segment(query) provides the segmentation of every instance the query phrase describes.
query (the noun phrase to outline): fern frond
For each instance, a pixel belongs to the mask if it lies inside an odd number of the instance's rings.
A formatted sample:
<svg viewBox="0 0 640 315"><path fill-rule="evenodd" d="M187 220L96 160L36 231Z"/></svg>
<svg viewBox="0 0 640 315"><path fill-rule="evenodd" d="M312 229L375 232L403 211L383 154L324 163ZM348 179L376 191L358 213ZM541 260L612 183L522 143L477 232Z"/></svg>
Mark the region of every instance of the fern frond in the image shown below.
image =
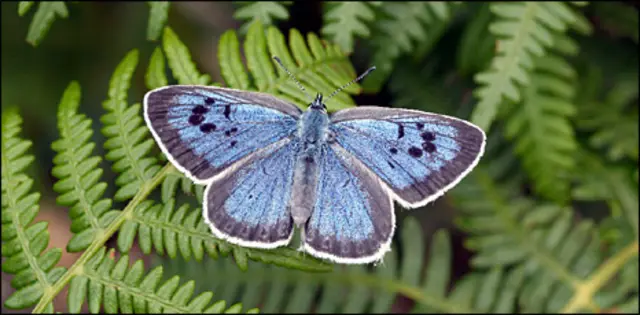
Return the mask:
<svg viewBox="0 0 640 315"><path fill-rule="evenodd" d="M2 254L4 258L2 262L2 271L16 276L11 280L11 286L17 290L3 302L6 307L12 309L21 309L35 305L40 298L65 271L65 267L55 267L61 257L63 251L59 248L53 248L45 252L49 244L48 222L40 222L32 224L39 210L38 202L40 197L40 193L30 191L34 182L32 178L25 174L25 169L34 161L34 157L26 152L33 142L20 138L22 120L16 107L3 111L2 116L1 154L2 178ZM53 312L52 304L47 304L47 312Z"/></svg>
<svg viewBox="0 0 640 315"><path fill-rule="evenodd" d="M74 234L67 246L68 252L78 252L86 249L93 241L119 212L111 209L112 203L110 199L101 199L108 184L102 182L98 182L103 172L99 165L101 158L96 156L90 156L95 146L90 140L93 133L91 119L77 112L80 101L80 85L76 82L71 82L65 91L59 105L58 114L58 128L61 138L52 144L52 149L58 153L54 159L54 167L51 173L60 180L54 184L53 189L60 194L56 200L58 204L69 207L69 215L72 221L71 230Z"/></svg>
<svg viewBox="0 0 640 315"><path fill-rule="evenodd" d="M253 1L249 2L235 2L240 6L234 13L233 17L236 19L245 20L246 22L242 25L240 29L242 33L246 33L252 23L258 21L264 25L273 25L277 20L281 20L285 21L289 19L289 13L286 7L291 4L291 1Z"/></svg>
<svg viewBox="0 0 640 315"><path fill-rule="evenodd" d="M189 281L180 285L180 277L174 276L166 281L162 281L163 267L157 267L145 274L143 260L138 260L129 267L129 257L125 255L117 260L113 258L114 250L108 252L103 248L92 257L80 274L75 276L71 281L68 296L69 312L76 313L81 311L82 305L86 299L91 313L99 313L102 305L107 313L189 313L240 313L242 305L236 304L226 309L226 301L220 300L211 304L213 293L209 292L204 292L194 297L194 281ZM249 310L254 314L257 309Z"/></svg>
<svg viewBox="0 0 640 315"><path fill-rule="evenodd" d="M149 254L154 249L160 255L166 254L173 259L179 254L188 262L192 257L201 262L205 254L217 260L220 253L226 255L232 252L239 268L243 270L247 269L248 260L260 261L290 268L316 272L331 270L331 265L304 255L296 250L288 248L282 248L271 250L247 249L243 247L230 244L214 237L209 228L202 218L202 210L198 209L192 209L186 204L176 209L174 199L169 199L166 203L154 205L151 201L146 201L140 204L133 213L132 217L124 223L118 237L118 249L125 254L131 249L137 233L139 246L144 253Z"/></svg>
<svg viewBox="0 0 640 315"><path fill-rule="evenodd" d="M148 157L148 153L154 146L154 141L149 135L149 129L141 122L141 104L127 105L127 94L132 76L138 61L138 54L137 49L129 52L115 70L110 82L109 99L102 104L107 113L101 117L101 121L104 125L101 132L109 139L104 143L104 147L108 152L105 158L113 162L112 168L115 172L120 173L115 182L119 188L114 196L114 200L125 200L133 197L137 192L142 184L151 179L160 168L155 157Z"/></svg>
<svg viewBox="0 0 640 315"><path fill-rule="evenodd" d="M624 217L632 227L637 237L638 233L638 182L633 182L629 169L621 166L605 165L599 157L591 153L582 151L576 153L577 158L577 171L574 173L578 183L572 190L572 197L577 200L588 201L606 201L614 217Z"/></svg>
<svg viewBox="0 0 640 315"><path fill-rule="evenodd" d="M369 26L364 23L370 23L375 19L375 14L371 7L376 4L364 2L337 2L333 3L324 3L328 7L323 15L324 22L321 33L340 46L343 51L347 53L352 53L354 46L354 37L357 35L363 38L368 38L370 34Z"/></svg>
<svg viewBox="0 0 640 315"><path fill-rule="evenodd" d="M475 3L477 4L468 3L468 7L474 8L469 14L470 20L466 25L460 40L457 51L456 62L456 70L463 76L469 75L479 72L488 67L495 52L495 47L496 43L495 38L489 30L489 25L492 19L492 15L490 9L490 3ZM474 5L480 6L475 9Z"/></svg>
<svg viewBox="0 0 640 315"><path fill-rule="evenodd" d="M40 43L48 31L57 16L65 19L68 15L67 7L64 1L47 1L45 2L39 2L37 10L30 24L26 40L30 44L35 47ZM30 1L21 1L18 9L20 17L28 12L33 3Z"/></svg>
<svg viewBox="0 0 640 315"><path fill-rule="evenodd" d="M420 55L425 55L428 51L444 32L450 21L453 11L457 4L441 2L384 2L380 7L381 12L389 18L376 21L376 31L369 41L373 47L374 51L372 62L377 67L376 71L371 73L364 81L363 86L366 92L377 92L383 85L393 69L394 62L403 54L414 54L417 49Z"/></svg>
<svg viewBox="0 0 640 315"><path fill-rule="evenodd" d="M590 222L586 220L574 224L573 214L568 209L549 204L536 204L531 200L520 197L509 197L503 189L495 186L490 176L483 167L477 167L471 175L451 192L462 213L457 223L464 230L471 234L465 246L478 252L472 261L472 265L477 268L497 266L523 268L525 279L518 298L518 303L524 312L557 312L562 309L575 311L582 310L597 311L610 304L601 301L598 297L619 290L606 285L635 254L627 249L635 245L637 257L637 242L626 245L624 250L605 260L600 250L601 240Z"/></svg>
<svg viewBox="0 0 640 315"><path fill-rule="evenodd" d="M170 3L166 1L149 1L148 4L150 8L150 14L148 22L147 31L147 40L154 41L158 39L166 21L168 17Z"/></svg>
<svg viewBox="0 0 640 315"><path fill-rule="evenodd" d="M304 108L311 102L282 69L275 62L271 57L278 56L291 73L296 76L303 86L309 91L317 91L326 94L333 92L337 88L350 81L356 76L355 71L348 58L337 45L323 44L315 34L308 34L306 43L303 36L295 29L291 30L289 36L289 44L285 44L285 37L276 27L270 26L265 32L260 22L254 22L249 29L244 44L244 50L249 71L248 75L242 64L238 40L234 30L227 31L221 38L218 55L223 78L229 87L262 91L288 100ZM327 102L327 107L332 111L353 106L355 102L345 93L339 93ZM343 91L354 94L360 91L359 85L353 84ZM253 82L248 81L251 74Z"/></svg>
<svg viewBox="0 0 640 315"><path fill-rule="evenodd" d="M499 39L497 46L497 54L492 61L490 69L475 76L475 81L481 86L475 90L475 94L479 101L473 114L472 121L485 130L489 130L498 110L499 105L506 99L515 102L519 102L521 97L518 85L529 86L530 82L529 74L534 67L534 58L546 55L546 49L554 44L554 33L564 33L569 27L581 21L578 14L573 11L567 4L559 2L514 2L510 3L492 3L489 8L498 17L490 26L491 33Z"/></svg>
<svg viewBox="0 0 640 315"><path fill-rule="evenodd" d="M575 165L575 153L578 147L573 128L569 120L577 111L573 101L575 91L573 82L577 79L575 71L567 61L554 54L549 54L536 60L534 69L530 75L529 85L523 89L523 102L511 107L507 115L505 136L516 143L516 151L522 160L524 168L533 180L534 190L542 196L562 204L568 201L570 185L571 174Z"/></svg>
<svg viewBox="0 0 640 315"><path fill-rule="evenodd" d="M595 68L589 68L581 86L581 91L589 87L591 96L583 97L577 121L578 128L582 131L591 133L588 144L594 148L606 150L608 159L615 162L626 159L638 162L638 142L639 138L638 125L638 70L633 70L615 79L615 83L605 94L603 98L599 97L603 83L599 71ZM585 82L590 79L594 82Z"/></svg>
<svg viewBox="0 0 640 315"><path fill-rule="evenodd" d="M145 77L145 81L147 88L152 89L158 88L167 85L168 83L165 72L165 63L164 56L161 49L158 47L153 51Z"/></svg>
<svg viewBox="0 0 640 315"><path fill-rule="evenodd" d="M171 261L163 261L163 267L174 269L180 268L180 272L186 276L201 279L207 274L207 286L203 286L201 280L196 291L213 288L223 299L250 305L262 305L261 312L269 313L389 313L397 295L402 295L416 302L414 312L460 313L498 311L513 312L515 296L500 295L499 292L516 292L522 277L521 270L506 273L498 267L485 275L475 274L462 280L461 284L449 292L452 256L449 235L443 231L435 232L427 259L420 226L414 218L408 217L402 223L400 244L384 257L384 262L370 269L363 265L341 266L330 273L307 273L273 266L254 264L245 272L241 272L227 261L206 261L200 264ZM398 251L402 254L399 260Z"/></svg>
<svg viewBox="0 0 640 315"><path fill-rule="evenodd" d="M195 64L192 62L190 53L186 46L182 43L174 32L169 27L165 27L163 37L163 48L174 77L178 80L179 84L207 85L211 80L209 75L198 73Z"/></svg>

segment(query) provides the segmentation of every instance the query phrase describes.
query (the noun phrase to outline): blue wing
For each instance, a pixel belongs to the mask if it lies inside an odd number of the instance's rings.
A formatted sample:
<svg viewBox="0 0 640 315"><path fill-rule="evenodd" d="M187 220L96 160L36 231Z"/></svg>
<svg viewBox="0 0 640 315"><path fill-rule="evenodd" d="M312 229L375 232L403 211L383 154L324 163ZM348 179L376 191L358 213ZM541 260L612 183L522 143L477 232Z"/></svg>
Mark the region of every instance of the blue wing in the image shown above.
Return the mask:
<svg viewBox="0 0 640 315"><path fill-rule="evenodd" d="M392 201L380 180L355 158L338 146L323 146L319 164L315 203L312 214L305 226L303 234L304 249L313 255L341 263L368 263L381 259L389 248L395 224Z"/></svg>
<svg viewBox="0 0 640 315"><path fill-rule="evenodd" d="M480 128L465 121L456 118L413 110L364 106L336 112L331 118L330 131L334 134L336 142L359 159L381 179L393 192L400 203L406 207L416 207L421 206L436 198L455 185L476 165L484 150L485 134Z"/></svg>
<svg viewBox="0 0 640 315"><path fill-rule="evenodd" d="M284 139L251 156L248 161L232 172L225 172L223 176L209 184L205 192L205 199L203 213L205 220L210 226L213 233L218 237L243 246L263 248L271 248L288 244L291 238L293 230L293 222L287 206L291 195L295 157L299 146L296 140Z"/></svg>
<svg viewBox="0 0 640 315"><path fill-rule="evenodd" d="M144 96L144 113L145 119L161 149L176 166L196 183L203 183L209 181L215 176L220 175L226 168L257 150L290 136L295 132L298 118L302 112L297 107L266 94L214 87L200 86L183 86L175 85L152 90Z"/></svg>

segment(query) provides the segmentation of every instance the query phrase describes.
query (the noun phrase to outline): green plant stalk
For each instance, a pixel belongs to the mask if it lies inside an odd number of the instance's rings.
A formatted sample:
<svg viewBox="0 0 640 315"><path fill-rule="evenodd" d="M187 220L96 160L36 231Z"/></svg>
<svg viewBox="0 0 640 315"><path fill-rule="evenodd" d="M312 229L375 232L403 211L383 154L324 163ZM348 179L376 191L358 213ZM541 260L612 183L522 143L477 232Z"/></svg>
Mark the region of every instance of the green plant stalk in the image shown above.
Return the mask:
<svg viewBox="0 0 640 315"><path fill-rule="evenodd" d="M107 241L121 226L125 221L133 218L132 213L141 202L145 200L148 195L160 184L166 175L176 170L171 163L168 163L150 180L142 185L139 191L118 216L103 230L97 230L95 239L87 249L80 257L65 273L59 280L50 287L45 289L43 296L33 310L32 313L42 313L46 307L62 289L73 277L84 273L84 267L88 261L98 250L102 248Z"/></svg>
<svg viewBox="0 0 640 315"><path fill-rule="evenodd" d="M613 277L625 264L631 258L638 255L639 247L638 241L637 240L624 248L615 255L603 263L590 277L579 284L573 297L560 312L563 313L575 313L585 306L591 306L593 295ZM595 311L600 312L597 308Z"/></svg>

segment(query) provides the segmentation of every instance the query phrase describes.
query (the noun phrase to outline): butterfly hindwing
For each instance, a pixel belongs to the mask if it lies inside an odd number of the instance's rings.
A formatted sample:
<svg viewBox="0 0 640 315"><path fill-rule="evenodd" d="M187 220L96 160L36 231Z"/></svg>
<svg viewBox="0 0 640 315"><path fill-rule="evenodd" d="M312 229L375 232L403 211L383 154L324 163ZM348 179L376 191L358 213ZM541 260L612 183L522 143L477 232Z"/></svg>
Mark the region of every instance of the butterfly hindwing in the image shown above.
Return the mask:
<svg viewBox="0 0 640 315"><path fill-rule="evenodd" d="M474 167L483 153L485 141L485 134L481 129L465 121L447 116L412 110L363 106L336 112L331 118L330 130L334 135L337 143L360 160L380 178L393 191L400 203L407 207L421 206L436 198L452 187Z"/></svg>
<svg viewBox="0 0 640 315"><path fill-rule="evenodd" d="M239 245L262 248L271 248L288 244L291 238L293 230L293 221L287 207L291 195L295 157L298 146L297 140L284 139L249 157L247 162L231 172L226 172L222 177L208 185L205 194L205 202L203 213L205 220L210 226L214 234L218 237Z"/></svg>
<svg viewBox="0 0 640 315"><path fill-rule="evenodd" d="M200 183L206 182L215 176L220 175L225 169L259 149L274 143L293 134L301 111L295 106L266 94L214 87L202 86L184 86L176 85L161 88L148 92L144 99L144 111L145 119L160 147L176 166L194 181Z"/></svg>
<svg viewBox="0 0 640 315"><path fill-rule="evenodd" d="M356 159L338 146L325 146L322 152L318 167L318 183L315 196L315 205L303 232L304 248L314 256L327 259L341 263L366 263L379 260L389 248L395 224L392 201L378 178Z"/></svg>

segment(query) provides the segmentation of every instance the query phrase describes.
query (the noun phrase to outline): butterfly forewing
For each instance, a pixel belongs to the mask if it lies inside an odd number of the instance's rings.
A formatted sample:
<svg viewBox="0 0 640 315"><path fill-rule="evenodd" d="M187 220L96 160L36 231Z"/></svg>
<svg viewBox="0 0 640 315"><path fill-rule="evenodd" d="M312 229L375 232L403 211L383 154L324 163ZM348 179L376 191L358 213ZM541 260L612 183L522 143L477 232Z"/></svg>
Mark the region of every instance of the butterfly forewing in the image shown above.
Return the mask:
<svg viewBox="0 0 640 315"><path fill-rule="evenodd" d="M145 118L156 140L163 151L175 165L195 182L204 183L225 171L228 167L260 149L292 135L296 129L297 120L301 111L293 105L266 94L213 87L199 86L168 86L151 91L145 96L144 103Z"/></svg>
<svg viewBox="0 0 640 315"><path fill-rule="evenodd" d="M481 129L465 121L451 117L412 110L364 106L340 111L331 116L332 123L330 127L337 143L361 161L381 179L390 188L401 204L408 207L421 206L433 200L452 187L474 167L484 150L485 134Z"/></svg>

